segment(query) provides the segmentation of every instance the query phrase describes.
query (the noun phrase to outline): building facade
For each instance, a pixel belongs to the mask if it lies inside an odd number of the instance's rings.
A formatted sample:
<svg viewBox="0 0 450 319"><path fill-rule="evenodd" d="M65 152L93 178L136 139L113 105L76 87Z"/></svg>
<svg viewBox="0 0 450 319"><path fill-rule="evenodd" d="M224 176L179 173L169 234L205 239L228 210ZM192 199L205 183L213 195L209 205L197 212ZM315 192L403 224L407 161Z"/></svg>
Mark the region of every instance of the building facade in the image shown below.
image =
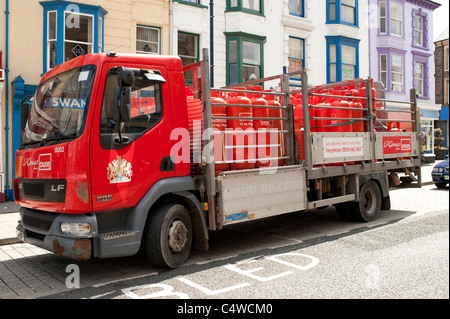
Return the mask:
<svg viewBox="0 0 450 319"><path fill-rule="evenodd" d="M420 112L423 135L422 147L425 154L433 154L434 136L434 121L439 119L440 105L436 104L434 96L435 89L434 74L435 74L433 32L433 13L440 5L432 1L424 0L369 0L369 19L371 24L369 29L370 47L370 76L384 84L387 100L410 101L410 89L415 88L417 95ZM406 113L388 113L388 118L394 120L407 120L412 118ZM407 105L388 102L386 108L393 110L399 110L410 107ZM409 129L411 123L401 122L399 126L403 129Z"/></svg>
<svg viewBox="0 0 450 319"><path fill-rule="evenodd" d="M253 79L295 71L305 68L309 71L309 84L321 84L343 80L369 76L368 52L368 2L359 0L346 1L340 0L324 0L320 1L300 0L265 1L261 0L226 0L222 1L200 0L173 0L172 53L185 58L185 62L201 60L201 48L210 48L214 83L214 87L221 87ZM298 77L292 77L291 86L300 86L301 82Z"/></svg>
<svg viewBox="0 0 450 319"><path fill-rule="evenodd" d="M449 105L450 101L449 94L450 87L449 80L449 62L450 58L449 49L449 28L447 25L447 29L439 36L435 42L435 64L436 68L435 79L435 96L437 104L441 105L440 120L440 124L442 132L442 136L444 139L442 145L436 145L447 149L446 153L448 154L449 142Z"/></svg>

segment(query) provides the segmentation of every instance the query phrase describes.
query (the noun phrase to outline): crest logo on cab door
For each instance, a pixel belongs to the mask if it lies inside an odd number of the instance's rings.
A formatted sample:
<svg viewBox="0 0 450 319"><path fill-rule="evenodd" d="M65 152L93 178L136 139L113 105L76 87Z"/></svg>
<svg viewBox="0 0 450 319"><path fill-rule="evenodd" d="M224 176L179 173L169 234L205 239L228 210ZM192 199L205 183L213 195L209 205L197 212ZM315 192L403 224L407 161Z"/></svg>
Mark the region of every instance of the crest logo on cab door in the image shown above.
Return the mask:
<svg viewBox="0 0 450 319"><path fill-rule="evenodd" d="M117 159L108 164L107 171L107 178L111 184L131 182L131 178L133 174L132 169L132 165L128 161L124 159L123 160L121 156L117 156Z"/></svg>

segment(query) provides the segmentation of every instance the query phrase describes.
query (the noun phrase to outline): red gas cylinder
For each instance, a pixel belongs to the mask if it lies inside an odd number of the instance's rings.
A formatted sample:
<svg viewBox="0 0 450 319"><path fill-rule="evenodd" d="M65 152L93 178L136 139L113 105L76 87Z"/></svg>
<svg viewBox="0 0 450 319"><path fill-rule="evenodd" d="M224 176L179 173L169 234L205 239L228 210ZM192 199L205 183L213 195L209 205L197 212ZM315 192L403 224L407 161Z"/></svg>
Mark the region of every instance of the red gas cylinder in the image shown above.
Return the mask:
<svg viewBox="0 0 450 319"><path fill-rule="evenodd" d="M214 144L214 157L215 161L221 162L226 161L227 157L225 148L226 144L225 132L228 127L227 119L213 119L212 124L214 134L213 138ZM227 117L227 106L225 105L223 106L212 106L212 115L219 117ZM221 93L217 91L211 91L211 104L226 104L226 101L221 97ZM229 170L229 164L216 164L215 167L216 175L223 171Z"/></svg>
<svg viewBox="0 0 450 319"><path fill-rule="evenodd" d="M329 113L331 118L341 118L348 119L352 117L352 112L350 108L350 104L347 100L341 99L343 100L331 102L332 107L340 108L338 109L330 109L330 113ZM346 122L351 120L335 119L337 120L331 120L330 124L335 126L330 126L330 132L352 132L352 124L342 125L338 125ZM346 109L340 109L344 107Z"/></svg>
<svg viewBox="0 0 450 319"><path fill-rule="evenodd" d="M388 131L391 132L402 132L402 130L400 128L400 122L390 122L389 128Z"/></svg>
<svg viewBox="0 0 450 319"><path fill-rule="evenodd" d="M268 119L266 120L259 119L253 121L256 134L257 143L258 147L256 152L258 160L255 167L266 167L271 165L271 161L266 159L271 157L270 155L271 148L263 145L270 145L270 133L268 132L270 129L270 123ZM249 93L250 98L253 106L268 106L268 102L263 98L261 86L252 86L247 89L253 91L257 91L262 93ZM269 118L269 109L265 107L252 107L253 117L258 118Z"/></svg>
<svg viewBox="0 0 450 319"><path fill-rule="evenodd" d="M245 107L233 106L230 104L248 105L252 104L251 100L247 97L244 92L232 93L228 101L227 113L229 117L235 117L239 119L228 119L228 128L235 132L235 134L228 135L227 140L227 144L233 146L233 161L237 161L239 162L230 164L231 169L234 170L250 169L255 168L256 158L255 142L255 137L253 123L253 119L247 119L253 117L251 107ZM241 133L246 130L249 133Z"/></svg>
<svg viewBox="0 0 450 319"><path fill-rule="evenodd" d="M275 95L265 94L265 98L269 106L274 107L269 109L269 117L274 118L280 118L280 120L269 120L270 125L270 129L274 131L278 131L278 133L271 132L272 140L275 140L273 134L277 134L276 144L279 144L278 150L276 153L272 151L272 154L278 154L278 158L283 156L282 152L284 141L284 135L281 131L283 130L283 126L282 113L281 104L277 100ZM284 160L278 160L277 162L278 166L284 166ZM266 91L269 92L271 91Z"/></svg>
<svg viewBox="0 0 450 319"><path fill-rule="evenodd" d="M353 133L354 132L364 132L365 123L366 122L362 120L363 117L363 111L357 109L362 109L363 107L361 103L359 101L361 100L353 99L352 100L350 104L350 108L352 108L352 118L357 119L361 119L361 121L352 124ZM352 96L358 96L358 91L354 90L352 90Z"/></svg>
<svg viewBox="0 0 450 319"><path fill-rule="evenodd" d="M295 129L295 138L297 143L298 159L300 161L305 160L305 150L304 133L304 129L302 128L298 129Z"/></svg>
<svg viewBox="0 0 450 319"><path fill-rule="evenodd" d="M190 156L191 168L191 174L195 175L201 173L201 169L199 165L202 161L201 157L203 146L202 140L203 126L203 102L199 99L194 99L193 95L191 90L186 89L187 99L188 126L190 135L190 147L192 151ZM179 154L179 155L183 156L183 154Z"/></svg>
<svg viewBox="0 0 450 319"><path fill-rule="evenodd" d="M330 109L316 108L315 109L315 117L317 118L315 122L316 130L316 132L330 132L330 128L328 125L330 124L330 120L320 118L329 118L330 116ZM329 108L330 104L325 102L321 102L316 106L325 106Z"/></svg>

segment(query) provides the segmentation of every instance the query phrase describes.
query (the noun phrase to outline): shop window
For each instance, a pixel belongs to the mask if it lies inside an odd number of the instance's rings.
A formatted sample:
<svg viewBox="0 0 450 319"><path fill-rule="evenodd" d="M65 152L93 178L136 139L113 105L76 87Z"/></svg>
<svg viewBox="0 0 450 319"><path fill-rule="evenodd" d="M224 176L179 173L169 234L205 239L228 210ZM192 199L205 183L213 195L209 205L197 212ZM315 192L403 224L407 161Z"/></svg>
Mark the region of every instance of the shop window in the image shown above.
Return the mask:
<svg viewBox="0 0 450 319"><path fill-rule="evenodd" d="M63 1L47 1L39 3L44 7L44 16L43 31L44 35L43 56L43 71L44 73L58 65L73 58L89 53L97 53L103 51L103 42L104 16L108 13L102 7Z"/></svg>
<svg viewBox="0 0 450 319"><path fill-rule="evenodd" d="M159 28L147 26L138 25L136 28L136 53L147 54L160 54L160 41L161 31Z"/></svg>

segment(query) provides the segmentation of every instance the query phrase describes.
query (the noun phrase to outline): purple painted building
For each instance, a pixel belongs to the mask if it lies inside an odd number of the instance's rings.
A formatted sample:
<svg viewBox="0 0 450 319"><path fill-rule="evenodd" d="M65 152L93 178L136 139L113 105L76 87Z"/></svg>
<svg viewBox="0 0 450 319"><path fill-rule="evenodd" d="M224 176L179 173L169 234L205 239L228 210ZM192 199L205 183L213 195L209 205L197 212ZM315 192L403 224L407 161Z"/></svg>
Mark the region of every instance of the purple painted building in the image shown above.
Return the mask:
<svg viewBox="0 0 450 319"><path fill-rule="evenodd" d="M430 0L369 0L369 32L370 76L385 85L386 99L406 101L410 101L410 89L415 88L418 98L418 105L420 109L422 130L424 133L423 148L426 153L432 153L434 141L434 121L439 119L440 105L435 104L435 75L433 31L433 11L441 5ZM406 120L411 118L408 113L388 113L388 119ZM409 108L409 105L387 102L386 107L391 110ZM408 129L409 122L400 122L402 129Z"/></svg>

